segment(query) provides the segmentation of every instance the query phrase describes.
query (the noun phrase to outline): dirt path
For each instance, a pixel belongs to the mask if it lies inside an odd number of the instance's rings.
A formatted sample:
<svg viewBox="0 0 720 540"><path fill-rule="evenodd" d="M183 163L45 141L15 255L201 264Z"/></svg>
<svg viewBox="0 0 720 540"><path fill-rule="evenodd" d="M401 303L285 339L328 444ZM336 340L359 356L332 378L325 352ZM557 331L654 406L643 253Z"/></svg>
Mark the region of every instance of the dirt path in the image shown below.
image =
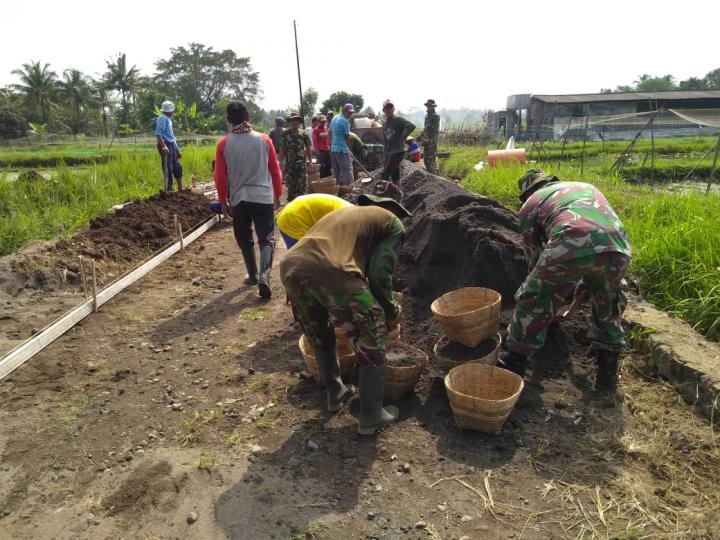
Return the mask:
<svg viewBox="0 0 720 540"><path fill-rule="evenodd" d="M582 315L556 332L551 343L564 343L534 372L505 430L498 437L456 430L439 372L431 366L413 394L400 400L401 421L375 438L356 436L355 404L333 417L323 411L323 393L306 377L296 344L299 336L275 279L273 301L264 303L240 284L244 273L229 227L215 229L108 304L0 384L0 538L55 538L414 539L604 537L616 534L627 538L663 532L696 537L717 535L720 456L707 423L681 402L669 387L651 378L640 353L626 357L621 390L624 403L610 403L593 395L587 378L593 363L572 353L584 344ZM428 340L438 331L430 324Z"/></svg>

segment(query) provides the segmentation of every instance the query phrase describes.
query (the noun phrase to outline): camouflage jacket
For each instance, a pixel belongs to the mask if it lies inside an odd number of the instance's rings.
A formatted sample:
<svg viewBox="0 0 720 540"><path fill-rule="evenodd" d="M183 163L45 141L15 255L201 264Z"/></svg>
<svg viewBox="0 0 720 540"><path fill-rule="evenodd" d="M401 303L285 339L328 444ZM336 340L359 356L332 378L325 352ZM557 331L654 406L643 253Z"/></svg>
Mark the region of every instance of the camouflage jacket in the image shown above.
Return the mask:
<svg viewBox="0 0 720 540"><path fill-rule="evenodd" d="M580 257L605 252L616 252L631 256L631 247L623 225L603 194L591 184L576 182L553 182L538 190L529 197L520 210L519 217L520 231L523 237L525 254L531 268L542 258L544 263L554 264L571 261Z"/></svg>
<svg viewBox="0 0 720 540"><path fill-rule="evenodd" d="M304 163L306 160L306 151L311 145L310 140L306 132L302 130L294 131L292 129L288 129L283 132L281 140L282 147L287 158L287 163Z"/></svg>
<svg viewBox="0 0 720 540"><path fill-rule="evenodd" d="M424 127L421 137L424 145L437 144L439 135L440 117L437 113L427 113L425 118Z"/></svg>
<svg viewBox="0 0 720 540"><path fill-rule="evenodd" d="M362 141L359 136L351 132L349 136L350 138L350 149L355 158L359 160L364 162L367 158L367 151Z"/></svg>

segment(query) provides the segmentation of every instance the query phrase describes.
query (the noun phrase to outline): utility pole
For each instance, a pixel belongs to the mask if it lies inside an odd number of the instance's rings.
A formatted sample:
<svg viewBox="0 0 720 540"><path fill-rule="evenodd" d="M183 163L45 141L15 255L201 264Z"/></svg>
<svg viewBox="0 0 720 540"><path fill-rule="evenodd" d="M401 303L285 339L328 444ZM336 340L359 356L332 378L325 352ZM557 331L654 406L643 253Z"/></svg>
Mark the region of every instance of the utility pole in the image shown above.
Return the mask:
<svg viewBox="0 0 720 540"><path fill-rule="evenodd" d="M293 19L294 32L295 40L296 56L298 76L299 91L300 99L300 114L302 121L303 128L305 128L304 116L303 97L300 68L299 55L298 45L297 38L297 32L296 23Z"/></svg>

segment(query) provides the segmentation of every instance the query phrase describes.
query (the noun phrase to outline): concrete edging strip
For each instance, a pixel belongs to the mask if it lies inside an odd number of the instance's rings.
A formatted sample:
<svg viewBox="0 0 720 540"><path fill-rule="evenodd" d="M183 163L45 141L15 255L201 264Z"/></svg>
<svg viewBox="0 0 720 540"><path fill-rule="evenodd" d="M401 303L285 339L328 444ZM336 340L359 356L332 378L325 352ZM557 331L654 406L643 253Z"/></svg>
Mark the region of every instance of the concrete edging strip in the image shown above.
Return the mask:
<svg viewBox="0 0 720 540"><path fill-rule="evenodd" d="M634 336L649 348L652 366L656 368L660 375L672 383L685 401L698 407L704 415L713 420L720 418L720 344L709 341L692 328L689 324L658 309L645 301L631 301L623 317L641 329Z"/></svg>
<svg viewBox="0 0 720 540"><path fill-rule="evenodd" d="M62 317L46 327L37 334L16 347L0 359L0 381L66 332L76 324L93 312L93 298L89 298ZM181 242L178 241L113 282L97 293L97 307L102 305L176 253L181 250ZM214 216L196 227L191 233L184 237L184 245L188 245L219 222L219 216Z"/></svg>

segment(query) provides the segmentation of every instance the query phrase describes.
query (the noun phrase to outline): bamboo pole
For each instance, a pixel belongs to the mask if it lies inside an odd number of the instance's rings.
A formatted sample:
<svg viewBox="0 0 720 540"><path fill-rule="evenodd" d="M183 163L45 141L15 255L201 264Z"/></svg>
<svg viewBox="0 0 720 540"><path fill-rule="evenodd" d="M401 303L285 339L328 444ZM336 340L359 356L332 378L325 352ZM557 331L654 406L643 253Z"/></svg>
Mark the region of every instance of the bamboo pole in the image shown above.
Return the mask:
<svg viewBox="0 0 720 540"><path fill-rule="evenodd" d="M709 177L706 189L706 193L710 192L712 181L714 174L717 168L718 157L720 153L720 133L718 136L718 141L715 150L714 158L713 159L713 163Z"/></svg>
<svg viewBox="0 0 720 540"><path fill-rule="evenodd" d="M92 263L92 297L93 295L92 310L93 312L97 311L98 306L97 299L97 291L96 268L96 264L94 259L91 259Z"/></svg>
<svg viewBox="0 0 720 540"><path fill-rule="evenodd" d="M79 260L81 276L84 295L84 299L88 297L86 274L84 268L84 261L82 256L79 256Z"/></svg>
<svg viewBox="0 0 720 540"><path fill-rule="evenodd" d="M584 173L584 169L586 152L586 146L588 135L589 118L586 114L585 119L585 128L584 133L582 153L581 164L581 173L580 171L581 177Z"/></svg>
<svg viewBox="0 0 720 540"><path fill-rule="evenodd" d="M651 136L651 182L654 182L655 178L655 145L654 126L654 122L655 118L653 117L650 122Z"/></svg>

